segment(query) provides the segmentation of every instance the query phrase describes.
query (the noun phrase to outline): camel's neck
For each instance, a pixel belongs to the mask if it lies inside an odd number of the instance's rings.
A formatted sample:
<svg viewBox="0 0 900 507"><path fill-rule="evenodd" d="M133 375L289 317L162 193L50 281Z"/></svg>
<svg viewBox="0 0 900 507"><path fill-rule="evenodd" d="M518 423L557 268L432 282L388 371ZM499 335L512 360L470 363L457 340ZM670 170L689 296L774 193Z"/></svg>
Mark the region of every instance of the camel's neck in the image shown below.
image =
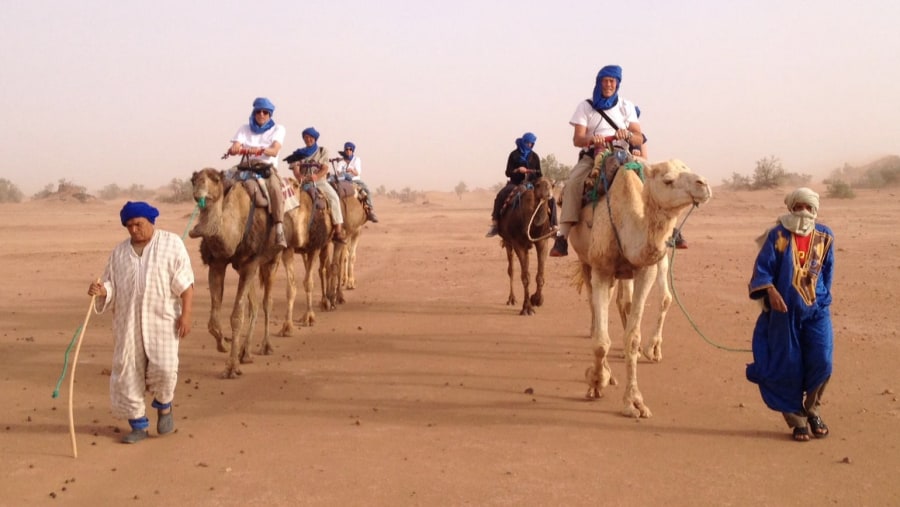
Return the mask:
<svg viewBox="0 0 900 507"><path fill-rule="evenodd" d="M636 174L627 174L626 191L635 198L629 200L632 205L622 207L617 227L623 252L625 256L632 265L641 266L655 264L666 252L666 242L671 235L677 219L678 210L667 210L661 207L651 194L647 186L643 186Z"/></svg>

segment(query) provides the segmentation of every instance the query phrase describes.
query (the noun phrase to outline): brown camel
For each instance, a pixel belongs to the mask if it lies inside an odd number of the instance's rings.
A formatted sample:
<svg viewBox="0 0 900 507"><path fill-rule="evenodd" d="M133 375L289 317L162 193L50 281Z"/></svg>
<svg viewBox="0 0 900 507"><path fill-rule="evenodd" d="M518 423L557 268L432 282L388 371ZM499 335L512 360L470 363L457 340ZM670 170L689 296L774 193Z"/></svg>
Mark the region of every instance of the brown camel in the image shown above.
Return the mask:
<svg viewBox="0 0 900 507"><path fill-rule="evenodd" d="M500 215L498 222L498 232L502 240L502 245L506 251L508 263L509 291L507 305L513 305L517 303L514 293L514 273L513 252L519 260L523 290L523 303L520 315L533 315L536 307L541 306L543 302L544 266L549 253L548 238L555 232L551 229L550 218L549 200L552 196L552 182L545 178L538 178L533 184L533 188L522 187L513 191L513 204ZM534 246L537 260L537 271L535 277L536 292L529 294L530 284L529 262L531 247Z"/></svg>
<svg viewBox="0 0 900 507"><path fill-rule="evenodd" d="M330 210L327 206L327 200L319 194L319 200L323 205L317 207L310 192L319 192L307 171L306 175L301 174L303 181L299 183L290 177L291 184L295 187L300 203L292 220L296 225L295 233L298 239L296 246L292 245L282 253L282 262L285 266L287 278L287 309L280 335L290 337L293 333L293 309L296 297L295 278L293 268L293 253L299 253L303 260L305 269L304 286L306 297L306 311L300 321L305 327L314 325L316 318L313 308L314 270L317 258L321 290L321 308L325 310L335 309L335 295L333 291L333 279L337 273L334 264L334 248L331 240L333 226Z"/></svg>
<svg viewBox="0 0 900 507"><path fill-rule="evenodd" d="M253 362L248 346L256 321L256 313L254 278L258 275L264 290L264 333L259 352L267 355L274 352L269 339L268 325L272 302L271 290L279 259L284 263L289 280L293 280L293 251L307 247L309 236L308 221L299 219L309 216L309 208L304 216L299 208L286 212L284 218L285 235L289 246L279 255L280 249L276 246L274 231L266 209L255 207L244 186L234 183L226 192L226 178L224 172L207 168L192 174L193 197L203 206L197 223L189 236L202 238L200 249L203 262L209 266L209 284L211 296L211 313L207 328L216 340L219 352L228 352L227 339L221 329L219 314L222 303L226 268L230 264L240 274L231 318L232 342L223 377L235 378L241 374L239 363ZM250 319L249 328L245 328L245 300L249 301Z"/></svg>
<svg viewBox="0 0 900 507"><path fill-rule="evenodd" d="M640 327L646 300L661 261L667 250L666 240L670 237L679 213L687 207L707 202L711 196L711 189L706 180L693 172L680 160L672 160L651 165L637 164L643 170L644 182L637 171L623 168L619 171L602 202L582 210L581 221L570 231L569 240L580 261L581 278L587 284L592 316L591 332L594 362L585 372L589 397L600 397L602 390L613 382L608 362L610 343L608 328L610 301L617 273L621 276L634 272L634 299L628 312L625 334L625 350L627 369L627 384L623 398L625 414L634 417L651 417L651 411L645 404L637 382L637 361L640 350Z"/></svg>
<svg viewBox="0 0 900 507"><path fill-rule="evenodd" d="M334 298L337 303L346 303L343 294L343 289L351 290L356 288L354 269L357 248L363 228L367 220L367 214L364 206L359 197L359 187L349 182L341 182L342 187L338 192L340 196L341 205L344 222L343 227L346 237L345 243L335 245L334 264L337 268L334 286L330 292L334 294Z"/></svg>

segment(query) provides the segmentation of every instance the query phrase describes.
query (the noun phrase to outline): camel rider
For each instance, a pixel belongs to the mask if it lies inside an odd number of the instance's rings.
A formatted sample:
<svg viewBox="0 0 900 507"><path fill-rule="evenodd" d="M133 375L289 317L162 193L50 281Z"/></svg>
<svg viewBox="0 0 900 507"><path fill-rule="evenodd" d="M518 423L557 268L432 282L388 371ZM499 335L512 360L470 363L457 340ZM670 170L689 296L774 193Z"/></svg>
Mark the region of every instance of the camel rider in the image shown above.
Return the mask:
<svg viewBox="0 0 900 507"><path fill-rule="evenodd" d="M617 143L627 150L631 144L639 150L642 146L643 138L635 107L632 103L618 96L619 86L622 79L622 68L616 65L610 65L602 68L597 75L592 99L580 101L569 123L574 127L573 144L582 149L578 161L571 171L563 191L563 201L561 207L560 228L550 255L556 257L567 256L567 238L569 231L578 221L581 213L584 179L593 167L594 161L593 147L602 145L605 137L615 136Z"/></svg>
<svg viewBox="0 0 900 507"><path fill-rule="evenodd" d="M509 154L505 173L508 178L507 184L500 190L495 198L491 217L493 222L485 237L492 237L498 235L498 222L502 205L514 189L525 181L533 182L542 176L540 157L533 149L537 137L532 132L527 132L514 141L517 148ZM556 227L556 213L555 200L551 198L549 203L551 215L551 226Z"/></svg>
<svg viewBox="0 0 900 507"><path fill-rule="evenodd" d="M283 226L284 204L281 183L276 171L278 160L277 156L285 139L286 131L283 126L275 123L272 117L275 107L271 101L264 97L254 99L252 112L249 119L249 123L241 126L231 140L232 144L228 151L228 155L240 155L249 154L251 163L258 162L270 165L270 169L264 185L260 184L260 190L267 194L269 205L269 209L276 227L276 244L283 248L287 247Z"/></svg>
<svg viewBox="0 0 900 507"><path fill-rule="evenodd" d="M366 184L360 179L362 163L360 157L355 155L356 145L349 141L344 144L344 149L340 152L341 158L337 165L336 170L338 179L342 178L348 181L353 181L362 188L365 194L365 204L367 215L367 220L374 223L378 222L370 192Z"/></svg>
<svg viewBox="0 0 900 507"><path fill-rule="evenodd" d="M329 165L329 156L326 148L317 146L317 141L320 135L314 127L308 127L301 132L305 147L296 150L284 160L290 164L289 166L298 181L303 181L302 172L308 169L304 166L312 166L312 178L316 186L323 194L328 201L330 206L334 228L334 241L340 243L345 242L345 235L343 231L343 218L340 200L335 190L328 181Z"/></svg>

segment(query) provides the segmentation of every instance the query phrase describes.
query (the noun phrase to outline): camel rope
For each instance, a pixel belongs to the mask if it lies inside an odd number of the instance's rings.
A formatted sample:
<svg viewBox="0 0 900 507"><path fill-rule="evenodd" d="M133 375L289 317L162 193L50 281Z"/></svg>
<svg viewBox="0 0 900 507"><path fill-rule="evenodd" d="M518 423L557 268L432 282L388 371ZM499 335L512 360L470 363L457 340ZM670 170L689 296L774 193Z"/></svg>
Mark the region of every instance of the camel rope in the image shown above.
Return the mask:
<svg viewBox="0 0 900 507"><path fill-rule="evenodd" d="M540 211L547 200L543 199L542 198L532 215L527 228L526 229L527 239L533 243L546 239L555 234L555 229L551 227L551 229L545 234L537 238L532 238L530 231L535 218L538 212Z"/></svg>
<svg viewBox="0 0 900 507"><path fill-rule="evenodd" d="M695 331L705 342L714 347L729 352L752 352L752 349L734 348L719 344L709 338L702 332L681 301L679 297L674 283L675 251L674 243L671 247L672 251L670 255L670 262L668 276L668 280L674 299L685 316ZM678 236L686 221L697 205L695 204L683 219L680 226L676 228L673 238Z"/></svg>

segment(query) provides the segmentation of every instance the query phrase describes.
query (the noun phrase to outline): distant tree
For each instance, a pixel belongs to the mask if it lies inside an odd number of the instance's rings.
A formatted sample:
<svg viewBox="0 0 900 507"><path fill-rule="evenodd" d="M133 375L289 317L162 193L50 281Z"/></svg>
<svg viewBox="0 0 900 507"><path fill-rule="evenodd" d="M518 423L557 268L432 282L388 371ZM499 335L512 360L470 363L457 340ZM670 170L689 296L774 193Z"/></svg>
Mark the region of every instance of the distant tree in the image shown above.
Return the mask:
<svg viewBox="0 0 900 507"><path fill-rule="evenodd" d="M461 199L463 194L468 190L466 183L462 181L461 181L455 186L454 190L457 195L459 199Z"/></svg>
<svg viewBox="0 0 900 507"><path fill-rule="evenodd" d="M753 175L752 188L757 189L774 188L780 186L783 182L786 175L779 159L773 156L769 156L757 161L755 170Z"/></svg>
<svg viewBox="0 0 900 507"><path fill-rule="evenodd" d="M7 203L5 202L17 203L21 202L23 198L23 194L19 188L11 182L4 178L0 178L0 203Z"/></svg>
<svg viewBox="0 0 900 507"><path fill-rule="evenodd" d="M131 198L136 199L147 199L153 197L154 192L146 188L142 185L138 184L133 184L124 191L124 193Z"/></svg>
<svg viewBox="0 0 900 507"><path fill-rule="evenodd" d="M36 193L32 197L32 199L42 199L47 197L53 194L54 190L54 185L51 183L45 186L42 190Z"/></svg>
<svg viewBox="0 0 900 507"><path fill-rule="evenodd" d="M570 166L560 163L556 158L554 154L550 154L541 159L541 165L543 176L549 178L556 182L565 181L568 177L571 170Z"/></svg>
<svg viewBox="0 0 900 507"><path fill-rule="evenodd" d="M173 178L167 187L168 193L160 198L163 202L176 203L188 202L193 200L193 188L190 180L184 180L176 178Z"/></svg>
<svg viewBox="0 0 900 507"><path fill-rule="evenodd" d="M383 184L379 186L378 186L375 192L376 197L377 196L382 196L386 195L387 191L385 186Z"/></svg>

